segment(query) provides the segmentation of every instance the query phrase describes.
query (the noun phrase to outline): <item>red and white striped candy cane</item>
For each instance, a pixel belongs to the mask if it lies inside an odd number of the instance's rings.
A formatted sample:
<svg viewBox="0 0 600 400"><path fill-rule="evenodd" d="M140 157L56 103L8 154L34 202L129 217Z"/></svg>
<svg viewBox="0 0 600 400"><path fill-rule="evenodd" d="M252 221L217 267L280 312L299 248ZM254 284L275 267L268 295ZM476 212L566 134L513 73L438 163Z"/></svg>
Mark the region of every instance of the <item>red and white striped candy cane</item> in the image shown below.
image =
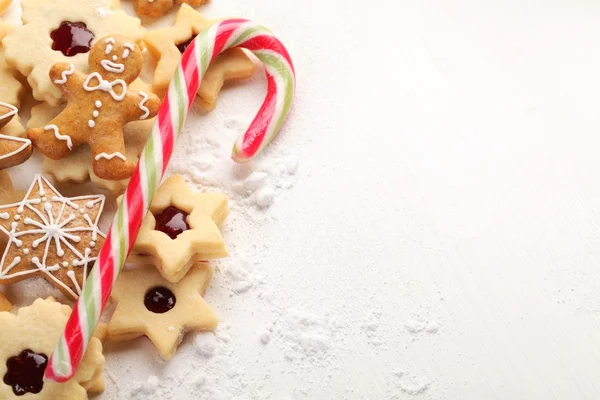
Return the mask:
<svg viewBox="0 0 600 400"><path fill-rule="evenodd" d="M64 332L49 362L45 375L47 379L62 382L70 379L76 372L122 267L135 241L146 213L163 176L172 153L174 144L180 133L204 75L210 63L222 52L233 47L249 49L265 65L268 88L266 97L257 115L244 135L240 137L234 145L232 158L239 162L249 161L262 151L277 134L289 112L295 92L295 73L292 61L285 47L269 30L250 21L241 19L229 19L215 24L198 34L184 53L165 98L161 105L151 134L140 158L97 260L68 321Z"/></svg>

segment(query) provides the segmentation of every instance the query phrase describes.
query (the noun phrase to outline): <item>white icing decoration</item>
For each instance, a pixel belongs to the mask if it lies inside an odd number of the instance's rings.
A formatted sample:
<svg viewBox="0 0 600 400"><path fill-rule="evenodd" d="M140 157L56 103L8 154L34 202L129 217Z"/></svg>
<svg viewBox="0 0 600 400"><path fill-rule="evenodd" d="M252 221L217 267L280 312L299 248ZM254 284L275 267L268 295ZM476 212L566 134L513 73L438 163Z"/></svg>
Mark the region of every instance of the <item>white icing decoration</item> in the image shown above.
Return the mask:
<svg viewBox="0 0 600 400"><path fill-rule="evenodd" d="M94 128L95 126L95 122L93 120L89 120L88 122L88 126L91 128Z"/></svg>
<svg viewBox="0 0 600 400"><path fill-rule="evenodd" d="M123 52L122 57L124 59L129 58L127 57L131 54L130 53L129 49L125 49Z"/></svg>
<svg viewBox="0 0 600 400"><path fill-rule="evenodd" d="M101 108L102 106L102 102L99 100L98 99L95 103L96 108Z"/></svg>
<svg viewBox="0 0 600 400"><path fill-rule="evenodd" d="M105 50L105 54L107 55L111 53L113 49L113 44L115 44L115 39L111 38L107 38L104 42L108 45L107 46Z"/></svg>
<svg viewBox="0 0 600 400"><path fill-rule="evenodd" d="M97 161L101 159L105 159L110 160L116 157L122 159L120 160L126 161L126 157L121 153L120 152L116 152L114 153L109 154L105 153L101 153L95 156L95 160Z"/></svg>
<svg viewBox="0 0 600 400"><path fill-rule="evenodd" d="M53 82L56 84L64 84L67 82L68 76L73 75L75 68L73 64L70 64L69 69L62 72L61 77L61 79L58 79Z"/></svg>
<svg viewBox="0 0 600 400"><path fill-rule="evenodd" d="M99 116L99 112L96 110L94 110L92 114L94 118L97 118Z"/></svg>
<svg viewBox="0 0 600 400"><path fill-rule="evenodd" d="M25 150L31 145L31 141L28 139L10 136L0 134L0 140L7 140L22 143L20 147L13 151L9 153L5 154L0 154L0 160L6 159L13 156L18 154ZM0 106L5 107L10 109L10 111L4 115L0 116L0 121L10 118L18 113L18 109L11 105L6 103L0 102Z"/></svg>
<svg viewBox="0 0 600 400"><path fill-rule="evenodd" d="M109 60L101 60L101 65L106 71L114 73L122 73L126 67L122 64L113 62Z"/></svg>
<svg viewBox="0 0 600 400"><path fill-rule="evenodd" d="M2 212L4 213L0 213L0 219L5 219L5 220L10 218L10 214L7 212Z"/></svg>
<svg viewBox="0 0 600 400"><path fill-rule="evenodd" d="M42 175L37 175L25 197L21 202L9 205L0 206L0 210L4 210L17 208L17 213L22 213L25 208L33 214L33 218L27 217L20 226L17 222L11 222L9 231L0 224L0 230L8 236L8 243L5 251L0 261L0 281L12 279L21 276L31 275L41 272L74 297L78 296L87 276L87 267L98 257L91 257L91 249L87 246L82 253L73 245L82 241L81 233L91 232L91 238L90 245L96 241L99 236L106 237L99 230L97 224L104 205L104 196L83 196L72 198L66 198L60 195L52 185ZM32 257L29 261L31 268L19 272L11 273L12 269L23 261L22 257L16 256L12 261L8 260L10 249L14 247L21 248L24 242L18 238L24 235L35 235L36 239L32 243L33 248L40 248L43 244L43 252L41 259L37 256ZM65 284L51 273L69 265L68 261L62 261L54 265L46 265L46 261L51 250L59 257L68 256L73 260L73 266L83 267L83 282L77 282L75 272L67 270L67 274L73 283L72 287ZM100 203L96 220L93 221L87 213L82 218L87 224L76 223L68 227L69 223L79 218L72 211L83 209L76 202L94 205ZM42 210L31 205L42 205L43 184L52 191L51 202L44 202ZM36 184L40 189L41 197L33 197ZM30 254L30 249L24 248L21 253L25 255ZM51 203L59 203L59 207L53 207ZM2 212L3 215L11 212Z"/></svg>
<svg viewBox="0 0 600 400"><path fill-rule="evenodd" d="M57 126L52 124L51 125L47 125L44 129L45 131L52 130L54 131L54 134L57 139L62 141L66 141L68 147L71 151L73 145L70 136L60 134Z"/></svg>
<svg viewBox="0 0 600 400"><path fill-rule="evenodd" d="M116 62L118 59L117 55L113 55L112 57L112 61Z"/></svg>
<svg viewBox="0 0 600 400"><path fill-rule="evenodd" d="M149 98L148 94L143 91L140 90L139 93L142 97L143 98L141 102L139 104L139 108L145 113L138 119L142 120L146 119L150 114L150 111L145 105Z"/></svg>
<svg viewBox="0 0 600 400"><path fill-rule="evenodd" d="M100 90L104 91L108 93L112 96L114 100L118 101L122 101L125 97L127 90L127 86L126 82L121 79L118 79L112 82L103 79L99 73L95 72L89 75L83 84L83 88L87 91L91 92L96 90ZM118 87L120 86L122 90L121 94L117 94L114 90L114 87ZM98 81L98 85L91 85L94 78Z"/></svg>

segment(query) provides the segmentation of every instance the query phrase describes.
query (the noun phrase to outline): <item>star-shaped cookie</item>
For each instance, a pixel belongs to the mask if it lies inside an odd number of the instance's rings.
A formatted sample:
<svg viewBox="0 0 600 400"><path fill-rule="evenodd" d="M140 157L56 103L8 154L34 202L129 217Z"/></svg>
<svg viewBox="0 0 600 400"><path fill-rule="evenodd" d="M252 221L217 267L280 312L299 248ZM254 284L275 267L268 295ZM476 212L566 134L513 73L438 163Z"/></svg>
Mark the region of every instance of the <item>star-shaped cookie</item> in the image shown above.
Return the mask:
<svg viewBox="0 0 600 400"><path fill-rule="evenodd" d="M110 340L131 340L145 335L153 342L164 359L171 358L181 340L182 335L188 330L211 331L217 327L218 319L210 307L202 297L213 275L213 269L205 263L198 263L192 267L184 278L177 283L172 283L164 279L156 269L151 266L141 266L122 273L112 292L112 298L116 303L116 308L108 327Z"/></svg>
<svg viewBox="0 0 600 400"><path fill-rule="evenodd" d="M37 175L23 200L17 203L0 206L0 230L9 238L0 263L0 283L9 284L36 276L42 276L72 299L77 299L88 273L88 269L96 259L105 237L99 230L97 225L106 199L101 195L93 195L68 198L62 196L42 175Z"/></svg>
<svg viewBox="0 0 600 400"><path fill-rule="evenodd" d="M12 30L11 26L0 21L0 99L9 104L18 108L20 104L20 98L24 91L23 85L21 83L15 76L16 72L14 68L7 63L5 53L5 49L2 43L2 39ZM18 115L9 121L9 122L4 128L0 129L0 133L12 136L23 136L25 132Z"/></svg>
<svg viewBox="0 0 600 400"><path fill-rule="evenodd" d="M45 300L38 299L30 306L19 309L17 313L0 312L0 378L0 399L17 399L21 398L45 400L83 400L88 398L87 393L97 393L104 385L102 377L105 361L102 351L102 343L96 337L92 338L77 372L72 379L64 383L57 383L43 380L44 368L37 367L47 361L59 340L71 311L70 307L61 304L50 298Z"/></svg>
<svg viewBox="0 0 600 400"><path fill-rule="evenodd" d="M228 198L224 193L193 193L180 175L172 175L159 188L150 206L150 211L144 219L136 242L133 248L134 254L147 255L153 256L153 262L165 278L172 282L178 282L197 261L213 259L227 256L228 252L219 228L229 213Z"/></svg>
<svg viewBox="0 0 600 400"><path fill-rule="evenodd" d="M153 80L153 92L164 96L174 72L181 58L182 51L188 42L203 30L219 20L210 20L186 4L183 4L177 14L172 27L152 31L147 33L144 38L145 43L151 55L157 60L157 64ZM242 80L252 77L255 67L251 59L238 47L227 51L217 57L207 70L198 93L199 98L197 103L207 111L213 110L216 106L217 97L224 83Z"/></svg>
<svg viewBox="0 0 600 400"><path fill-rule="evenodd" d="M155 18L160 17L168 12L177 4L187 4L192 7L196 8L208 2L208 0L134 0L134 7L138 15L142 17Z"/></svg>
<svg viewBox="0 0 600 400"><path fill-rule="evenodd" d="M33 150L31 141L28 139L0 134L0 169L6 169L20 164L26 161L31 155ZM2 129L18 112L17 108L7 103L0 102L0 129Z"/></svg>

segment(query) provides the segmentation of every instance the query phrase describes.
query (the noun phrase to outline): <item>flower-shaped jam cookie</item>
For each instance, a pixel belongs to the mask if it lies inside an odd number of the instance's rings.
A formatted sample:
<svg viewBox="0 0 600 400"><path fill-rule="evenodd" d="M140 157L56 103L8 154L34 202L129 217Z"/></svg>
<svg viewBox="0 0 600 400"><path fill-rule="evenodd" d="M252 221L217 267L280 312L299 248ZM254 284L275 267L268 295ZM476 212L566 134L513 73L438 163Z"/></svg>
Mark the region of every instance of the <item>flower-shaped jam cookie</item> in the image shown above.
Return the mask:
<svg viewBox="0 0 600 400"><path fill-rule="evenodd" d="M217 327L219 321L213 311L202 297L213 275L213 269L204 263L197 263L189 271L186 276L177 283L172 283L164 279L156 269L151 266L139 266L133 270L124 271L117 282L111 297L116 303L116 308L108 327L110 340L131 340L146 335L157 348L164 359L171 358L181 340L182 335L188 330L211 331Z"/></svg>
<svg viewBox="0 0 600 400"><path fill-rule="evenodd" d="M22 398L45 400L70 400L87 399L87 389L99 390L103 387L102 374L104 367L104 359L101 342L95 337L91 339L90 344L75 377L64 383L58 383L42 380L49 357L61 335L71 311L68 306L59 304L51 299L46 300L38 299L31 306L22 308L15 314L8 312L0 312L0 368L0 399Z"/></svg>
<svg viewBox="0 0 600 400"><path fill-rule="evenodd" d="M178 12L174 23L172 27L152 31L147 33L144 40L149 51L157 61L157 64L153 80L153 92L160 95L166 91L183 53L192 39L199 33L213 24L217 20L210 20L186 4L183 4ZM235 48L226 51L215 59L208 68L199 89L197 103L209 112L215 108L218 94L225 83L243 80L251 77L255 70L255 66L248 56L240 48Z"/></svg>
<svg viewBox="0 0 600 400"><path fill-rule="evenodd" d="M62 96L49 77L51 66L59 62L73 64L76 70L87 71L88 52L93 44L102 37L113 34L120 34L139 42L143 38L144 31L138 18L129 16L123 11L118 9L118 0L52 0L21 0L23 25L13 29L3 41L6 53L6 59L18 69L27 79L37 100L46 101L54 106L60 104Z"/></svg>
<svg viewBox="0 0 600 400"><path fill-rule="evenodd" d="M172 282L178 282L197 261L213 259L227 256L228 252L219 228L229 212L227 195L219 193L195 193L190 190L180 175L172 175L159 188L150 206L150 211L145 217L137 240L133 248L135 254L153 256L154 262L161 273L166 279Z"/></svg>

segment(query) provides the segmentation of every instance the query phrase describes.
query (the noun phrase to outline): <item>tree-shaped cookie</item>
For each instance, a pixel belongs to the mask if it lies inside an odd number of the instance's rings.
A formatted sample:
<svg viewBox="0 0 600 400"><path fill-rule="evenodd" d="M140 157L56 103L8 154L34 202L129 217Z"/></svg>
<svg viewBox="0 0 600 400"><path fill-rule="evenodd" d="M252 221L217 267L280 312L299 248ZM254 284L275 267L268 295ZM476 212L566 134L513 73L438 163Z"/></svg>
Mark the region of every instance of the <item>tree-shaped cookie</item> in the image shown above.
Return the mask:
<svg viewBox="0 0 600 400"><path fill-rule="evenodd" d="M32 148L30 140L17 137L0 134L0 170L8 168L22 163L30 157L32 153ZM17 113L17 109L13 106L6 103L0 102L0 129L4 127Z"/></svg>
<svg viewBox="0 0 600 400"><path fill-rule="evenodd" d="M128 87L140 74L143 64L142 52L137 45L126 37L116 35L98 40L89 53L89 64L90 74L84 74L76 70L72 64L58 63L53 66L50 72L50 79L62 92L68 102L67 107L55 118L43 127L28 130L27 134L37 149L51 159L61 159L69 155L71 151L83 144L88 143L91 149L94 172L102 179L117 180L129 178L136 164L127 160L123 135L123 126L129 122L150 118L156 115L160 101L157 96L140 91L136 91Z"/></svg>

